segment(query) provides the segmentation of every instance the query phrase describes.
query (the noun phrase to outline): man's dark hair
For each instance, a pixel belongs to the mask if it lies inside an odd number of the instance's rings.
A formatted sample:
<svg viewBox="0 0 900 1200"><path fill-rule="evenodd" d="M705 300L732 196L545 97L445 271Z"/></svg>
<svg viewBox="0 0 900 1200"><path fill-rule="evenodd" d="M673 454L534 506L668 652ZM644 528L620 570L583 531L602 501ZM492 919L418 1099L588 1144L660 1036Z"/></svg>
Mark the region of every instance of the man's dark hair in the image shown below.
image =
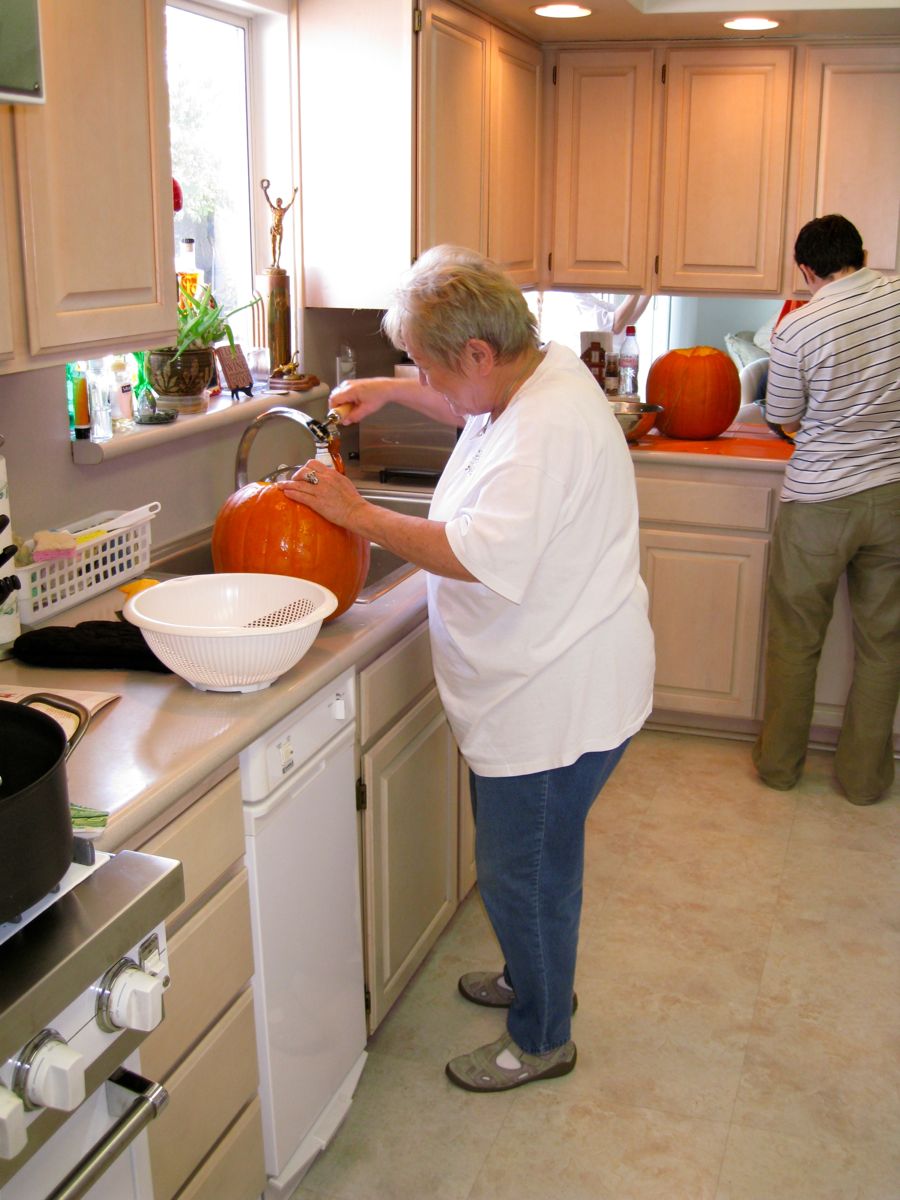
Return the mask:
<svg viewBox="0 0 900 1200"><path fill-rule="evenodd" d="M847 268L858 269L864 265L864 253L861 235L854 225L842 215L830 214L812 220L802 227L795 242L794 257L797 264L810 268L818 277L823 279Z"/></svg>

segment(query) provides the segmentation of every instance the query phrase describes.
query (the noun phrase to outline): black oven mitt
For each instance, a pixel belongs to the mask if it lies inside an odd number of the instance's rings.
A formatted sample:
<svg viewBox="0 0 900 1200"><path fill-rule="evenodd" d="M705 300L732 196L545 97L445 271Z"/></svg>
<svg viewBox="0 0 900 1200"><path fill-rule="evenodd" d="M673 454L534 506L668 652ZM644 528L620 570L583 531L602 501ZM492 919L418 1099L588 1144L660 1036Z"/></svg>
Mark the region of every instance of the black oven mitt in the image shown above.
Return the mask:
<svg viewBox="0 0 900 1200"><path fill-rule="evenodd" d="M25 663L37 666L88 669L119 669L142 670L170 673L170 669L153 654L138 627L125 622L111 621L86 621L73 626L51 626L22 633L12 644L12 656Z"/></svg>

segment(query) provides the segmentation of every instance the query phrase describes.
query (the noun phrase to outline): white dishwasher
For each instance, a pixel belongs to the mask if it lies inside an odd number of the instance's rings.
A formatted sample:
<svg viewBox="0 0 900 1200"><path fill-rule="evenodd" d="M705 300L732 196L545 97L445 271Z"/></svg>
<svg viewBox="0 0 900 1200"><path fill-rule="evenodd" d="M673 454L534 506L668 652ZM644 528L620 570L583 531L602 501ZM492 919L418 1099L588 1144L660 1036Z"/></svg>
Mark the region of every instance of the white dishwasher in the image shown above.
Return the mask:
<svg viewBox="0 0 900 1200"><path fill-rule="evenodd" d="M247 867L249 873L255 971L253 985L258 1054L268 1200L289 1196L319 1152L326 1146L346 1114L366 1059L366 1033L355 788L355 685L352 671L317 693L240 755Z"/></svg>

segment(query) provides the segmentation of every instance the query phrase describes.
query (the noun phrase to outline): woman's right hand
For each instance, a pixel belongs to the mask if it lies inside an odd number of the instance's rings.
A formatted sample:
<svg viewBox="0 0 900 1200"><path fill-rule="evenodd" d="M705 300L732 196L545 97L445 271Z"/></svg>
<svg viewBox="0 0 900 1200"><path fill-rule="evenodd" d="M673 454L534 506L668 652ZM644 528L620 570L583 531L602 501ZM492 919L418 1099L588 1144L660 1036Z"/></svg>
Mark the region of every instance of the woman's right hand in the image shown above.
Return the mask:
<svg viewBox="0 0 900 1200"><path fill-rule="evenodd" d="M376 412L386 403L396 398L396 379L389 377L373 377L359 379L347 380L334 390L329 397L329 408L339 413L343 425L351 425Z"/></svg>

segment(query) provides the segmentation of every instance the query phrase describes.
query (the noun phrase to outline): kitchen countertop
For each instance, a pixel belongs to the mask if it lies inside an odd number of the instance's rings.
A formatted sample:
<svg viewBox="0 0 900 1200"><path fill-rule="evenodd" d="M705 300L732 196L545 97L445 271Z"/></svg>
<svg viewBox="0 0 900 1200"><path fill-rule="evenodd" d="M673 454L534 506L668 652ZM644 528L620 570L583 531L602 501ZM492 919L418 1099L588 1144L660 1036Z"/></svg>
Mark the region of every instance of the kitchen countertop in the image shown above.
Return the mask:
<svg viewBox="0 0 900 1200"><path fill-rule="evenodd" d="M693 461L714 459L717 466L759 466L760 461L782 466L791 456L794 446L769 430L767 426L751 422L735 423L717 438L705 440L678 439L665 436L653 429L636 443L630 445L635 459L650 456L662 460L669 455L673 461Z"/></svg>
<svg viewBox="0 0 900 1200"><path fill-rule="evenodd" d="M266 689L251 693L200 692L176 675L124 670L72 670L29 666L10 659L0 663L0 685L16 685L35 690L78 690L120 693L120 698L99 711L65 764L70 801L109 812L109 824L97 843L99 849L116 850L190 793L236 763L238 754L322 687L347 670L367 665L426 618L425 577L420 570L371 604L353 606L334 621L323 626L309 651L298 664ZM114 588L60 614L48 624L73 625L86 620L111 620L125 602L121 590ZM154 578L153 568L147 568L146 577Z"/></svg>

